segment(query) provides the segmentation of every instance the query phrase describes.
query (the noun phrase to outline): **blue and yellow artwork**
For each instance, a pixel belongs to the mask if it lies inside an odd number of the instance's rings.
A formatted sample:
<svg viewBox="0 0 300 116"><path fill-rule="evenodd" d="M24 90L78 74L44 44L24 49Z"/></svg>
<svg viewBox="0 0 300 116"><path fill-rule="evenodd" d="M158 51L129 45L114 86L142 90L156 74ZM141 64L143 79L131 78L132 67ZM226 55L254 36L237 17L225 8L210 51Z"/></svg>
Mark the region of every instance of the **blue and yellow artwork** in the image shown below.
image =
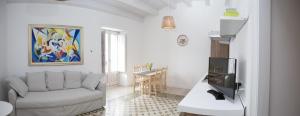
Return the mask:
<svg viewBox="0 0 300 116"><path fill-rule="evenodd" d="M30 42L29 57L30 55L29 61L30 65L50 65L71 64L81 64L83 63L82 54L83 56L81 43L82 42L81 33L82 28L81 27L73 26L66 26L44 25L29 25L30 29Z"/></svg>

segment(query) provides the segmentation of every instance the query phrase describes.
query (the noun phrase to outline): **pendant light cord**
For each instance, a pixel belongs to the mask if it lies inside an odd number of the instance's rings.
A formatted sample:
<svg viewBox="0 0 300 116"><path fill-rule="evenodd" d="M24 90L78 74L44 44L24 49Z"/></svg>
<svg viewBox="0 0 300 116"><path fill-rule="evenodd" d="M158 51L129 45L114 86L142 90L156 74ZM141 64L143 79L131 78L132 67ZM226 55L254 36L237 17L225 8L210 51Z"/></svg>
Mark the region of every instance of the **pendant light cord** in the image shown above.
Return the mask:
<svg viewBox="0 0 300 116"><path fill-rule="evenodd" d="M169 14L171 17L171 7L170 9L171 0L167 1L170 2L168 4Z"/></svg>

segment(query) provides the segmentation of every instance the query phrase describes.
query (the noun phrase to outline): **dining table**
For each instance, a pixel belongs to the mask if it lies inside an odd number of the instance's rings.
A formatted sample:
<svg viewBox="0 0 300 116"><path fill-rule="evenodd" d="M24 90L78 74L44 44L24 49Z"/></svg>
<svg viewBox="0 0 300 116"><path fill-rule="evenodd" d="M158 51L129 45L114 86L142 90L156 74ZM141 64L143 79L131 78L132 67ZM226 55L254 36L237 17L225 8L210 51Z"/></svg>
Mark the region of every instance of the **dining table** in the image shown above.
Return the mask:
<svg viewBox="0 0 300 116"><path fill-rule="evenodd" d="M133 74L140 76L146 77L150 77L155 75L158 70L157 69L153 69L150 71L146 70L148 71L133 72Z"/></svg>

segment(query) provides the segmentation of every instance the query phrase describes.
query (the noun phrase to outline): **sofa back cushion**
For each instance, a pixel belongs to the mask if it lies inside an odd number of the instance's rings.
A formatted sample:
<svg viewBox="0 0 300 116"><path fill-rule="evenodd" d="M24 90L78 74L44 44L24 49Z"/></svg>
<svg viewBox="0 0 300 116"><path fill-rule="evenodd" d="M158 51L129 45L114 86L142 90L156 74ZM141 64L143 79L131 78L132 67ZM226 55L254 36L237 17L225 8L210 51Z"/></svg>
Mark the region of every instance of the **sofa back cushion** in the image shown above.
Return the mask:
<svg viewBox="0 0 300 116"><path fill-rule="evenodd" d="M46 74L46 81L47 89L50 90L59 90L64 89L64 73L62 72L53 72L47 71Z"/></svg>
<svg viewBox="0 0 300 116"><path fill-rule="evenodd" d="M91 90L95 90L95 89L99 83L101 79L102 76L103 78L103 74L94 74L90 73L92 74L88 74L86 78L83 80L82 85L83 87Z"/></svg>
<svg viewBox="0 0 300 116"><path fill-rule="evenodd" d="M26 76L27 78L26 77L28 87L30 92L39 92L48 91L46 87L46 82L45 73L43 72L27 72Z"/></svg>
<svg viewBox="0 0 300 116"><path fill-rule="evenodd" d="M23 80L17 77L13 77L8 79L9 85L9 86L17 92L19 96L24 97L25 97L28 92L28 87Z"/></svg>
<svg viewBox="0 0 300 116"><path fill-rule="evenodd" d="M65 80L64 83L64 88L68 89L79 88L81 87L81 80L82 76L81 72L73 71L64 71Z"/></svg>

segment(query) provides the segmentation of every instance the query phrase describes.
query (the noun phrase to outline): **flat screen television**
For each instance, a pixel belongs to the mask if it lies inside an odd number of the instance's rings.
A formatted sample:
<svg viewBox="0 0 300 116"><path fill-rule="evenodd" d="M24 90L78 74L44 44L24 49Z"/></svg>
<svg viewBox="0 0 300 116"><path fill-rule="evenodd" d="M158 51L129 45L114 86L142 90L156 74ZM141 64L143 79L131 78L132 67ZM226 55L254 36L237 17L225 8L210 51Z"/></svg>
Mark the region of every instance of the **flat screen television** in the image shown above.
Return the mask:
<svg viewBox="0 0 300 116"><path fill-rule="evenodd" d="M236 85L236 64L237 60L232 58L222 58L210 57L209 60L209 66L208 80L208 84L214 87L218 91L222 93L226 96L232 99L234 99L235 95Z"/></svg>

